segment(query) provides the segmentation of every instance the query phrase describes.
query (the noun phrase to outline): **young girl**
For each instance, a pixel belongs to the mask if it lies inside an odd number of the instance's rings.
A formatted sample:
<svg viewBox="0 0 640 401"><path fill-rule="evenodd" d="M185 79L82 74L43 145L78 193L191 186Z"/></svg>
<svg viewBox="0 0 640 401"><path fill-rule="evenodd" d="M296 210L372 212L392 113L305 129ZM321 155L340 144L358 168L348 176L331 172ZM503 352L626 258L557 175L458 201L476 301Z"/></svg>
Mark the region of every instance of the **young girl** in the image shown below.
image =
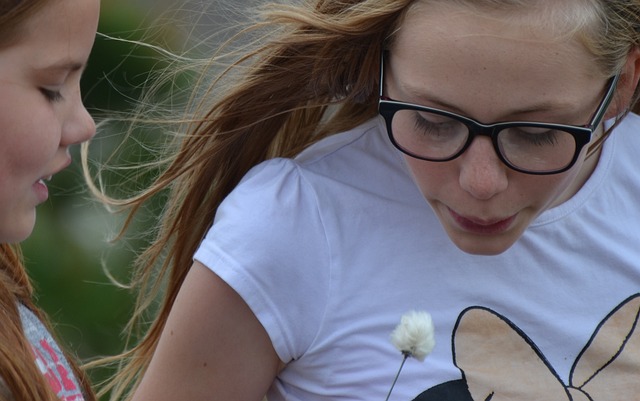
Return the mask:
<svg viewBox="0 0 640 401"><path fill-rule="evenodd" d="M242 56L206 93L170 164L147 191L125 202L137 210L152 196L171 189L156 240L143 256L137 276L141 296L137 318L144 317L158 284L167 281L164 303L147 335L124 356L124 366L114 383L116 399L128 388L134 401L176 400L281 400L384 400L403 357L388 338L406 311L430 312L435 328L435 348L425 361L407 359L390 396L391 400L550 400L635 399L640 392L640 336L635 330L639 314L640 262L640 176L638 170L640 118L628 111L636 101L640 66L640 0L315 0L298 5L265 7L266 17L255 27L267 30L257 49ZM217 87L233 79L219 96ZM212 57L214 67L225 59Z"/></svg>
<svg viewBox="0 0 640 401"><path fill-rule="evenodd" d="M71 163L69 147L87 140L95 134L95 124L82 103L80 92L80 77L92 47L96 32L100 4L98 0L0 0L0 278L0 354L1 400L94 400L87 378L80 372L73 360L65 356L47 329L45 316L32 302L33 291L18 248L15 244L30 236L35 222L35 207L48 199L47 181Z"/></svg>

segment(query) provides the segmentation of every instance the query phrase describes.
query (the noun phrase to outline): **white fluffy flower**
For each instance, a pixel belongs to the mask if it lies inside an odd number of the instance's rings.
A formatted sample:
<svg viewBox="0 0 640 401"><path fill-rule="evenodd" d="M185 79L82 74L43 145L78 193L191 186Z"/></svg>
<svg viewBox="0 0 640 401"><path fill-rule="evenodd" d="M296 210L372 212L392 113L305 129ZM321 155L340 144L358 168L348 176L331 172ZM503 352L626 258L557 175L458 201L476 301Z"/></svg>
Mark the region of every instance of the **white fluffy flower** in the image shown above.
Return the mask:
<svg viewBox="0 0 640 401"><path fill-rule="evenodd" d="M402 316L400 323L391 334L391 341L395 347L405 355L415 358L422 362L433 349L435 345L435 340L434 327L430 313L419 311L411 311Z"/></svg>

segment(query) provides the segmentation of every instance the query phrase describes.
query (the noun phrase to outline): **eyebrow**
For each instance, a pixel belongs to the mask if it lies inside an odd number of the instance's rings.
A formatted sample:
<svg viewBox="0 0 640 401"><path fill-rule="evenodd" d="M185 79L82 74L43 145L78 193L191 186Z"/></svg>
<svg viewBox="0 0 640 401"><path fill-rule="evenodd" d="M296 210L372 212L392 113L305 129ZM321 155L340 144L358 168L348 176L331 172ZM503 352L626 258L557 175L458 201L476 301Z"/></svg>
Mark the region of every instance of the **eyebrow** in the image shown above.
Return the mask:
<svg viewBox="0 0 640 401"><path fill-rule="evenodd" d="M88 60L83 62L76 59L62 58L64 59L57 59L41 62L33 65L34 71L39 71L45 73L70 72L78 72L78 71L82 74L88 65Z"/></svg>
<svg viewBox="0 0 640 401"><path fill-rule="evenodd" d="M569 102L558 102L554 103L549 101L545 101L531 106L518 109L509 110L503 114L510 116L516 116L537 113L542 113L552 111L556 114L562 113L565 110L571 110L573 107L573 103ZM465 116L469 114L466 111L461 109L457 106L436 97L427 96L423 93L420 93L412 88L406 88L409 94L420 102L415 104L427 107L431 107L448 111ZM432 106L427 106L425 103L434 105Z"/></svg>
<svg viewBox="0 0 640 401"><path fill-rule="evenodd" d="M87 63L83 63L70 61L71 62L62 62L44 66L42 69L57 70L79 71L83 71L87 67Z"/></svg>

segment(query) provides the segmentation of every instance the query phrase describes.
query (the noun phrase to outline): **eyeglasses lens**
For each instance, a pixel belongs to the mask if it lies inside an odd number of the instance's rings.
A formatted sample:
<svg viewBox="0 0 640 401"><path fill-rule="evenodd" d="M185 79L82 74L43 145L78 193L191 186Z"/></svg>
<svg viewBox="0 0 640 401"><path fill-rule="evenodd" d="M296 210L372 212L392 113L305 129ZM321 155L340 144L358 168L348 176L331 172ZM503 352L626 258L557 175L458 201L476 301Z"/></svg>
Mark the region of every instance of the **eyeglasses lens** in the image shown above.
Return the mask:
<svg viewBox="0 0 640 401"><path fill-rule="evenodd" d="M432 161L445 161L456 157L467 145L470 135L469 126L462 121L447 115L422 110L400 109L394 113L391 124L392 136L400 150L410 155ZM538 126L523 124L503 127L497 136L496 144L497 150L505 161L518 169L534 172L546 172L564 169L572 160L576 150L575 138L572 134L552 126Z"/></svg>

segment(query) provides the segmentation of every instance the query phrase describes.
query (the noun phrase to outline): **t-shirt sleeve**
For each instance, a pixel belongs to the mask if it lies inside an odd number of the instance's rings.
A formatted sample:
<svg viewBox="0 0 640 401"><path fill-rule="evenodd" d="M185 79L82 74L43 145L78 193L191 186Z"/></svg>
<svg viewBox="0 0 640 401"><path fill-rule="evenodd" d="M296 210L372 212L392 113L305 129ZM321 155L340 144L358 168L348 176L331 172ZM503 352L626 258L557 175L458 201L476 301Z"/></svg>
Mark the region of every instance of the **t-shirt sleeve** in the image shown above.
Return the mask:
<svg viewBox="0 0 640 401"><path fill-rule="evenodd" d="M312 343L321 324L329 290L330 268L330 257L315 190L304 177L294 161L284 159L274 159L261 164L250 171L247 175L218 208L213 224L194 257L219 276L239 294L252 310L268 333L279 357L285 362L299 358Z"/></svg>

